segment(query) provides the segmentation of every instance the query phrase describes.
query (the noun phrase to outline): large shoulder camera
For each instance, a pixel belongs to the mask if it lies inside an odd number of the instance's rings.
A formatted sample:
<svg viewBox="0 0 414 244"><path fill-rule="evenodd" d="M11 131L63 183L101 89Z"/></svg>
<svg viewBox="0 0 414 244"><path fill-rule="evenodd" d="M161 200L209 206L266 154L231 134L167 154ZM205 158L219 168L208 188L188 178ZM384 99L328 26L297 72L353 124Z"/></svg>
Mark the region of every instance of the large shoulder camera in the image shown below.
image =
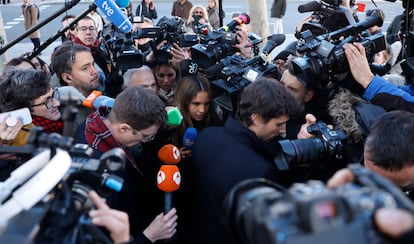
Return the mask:
<svg viewBox="0 0 414 244"><path fill-rule="evenodd" d="M361 243L377 244L390 242L377 232L372 222L372 217L375 211L380 208L399 208L413 211L414 207L410 199L388 180L367 170L358 164L348 166L355 176L355 182L346 184L335 189L329 189L321 181L310 181L306 183L296 183L287 190L274 183L262 178L257 178L245 180L235 185L229 193L225 203L227 215L227 222L237 243L252 244L282 244L334 243L338 244Z"/></svg>
<svg viewBox="0 0 414 244"><path fill-rule="evenodd" d="M215 78L212 81L212 93L215 98L215 102L224 108L229 111L236 111L240 92L243 88L263 77L277 77L277 67L272 63L267 62L268 56L274 48L284 42L285 38L284 34L274 34L276 35L269 36L265 45L256 56L250 59L246 59L241 56L236 54L225 57L216 64L203 71L208 75Z"/></svg>
<svg viewBox="0 0 414 244"><path fill-rule="evenodd" d="M200 67L205 69L215 64L222 59L237 52L237 48L232 47L239 42L237 42L237 36L236 32L240 24L250 24L250 17L246 13L242 13L237 17L230 22L229 24L218 29L210 32L200 41L202 42L191 47L191 51L192 59L197 62Z"/></svg>
<svg viewBox="0 0 414 244"><path fill-rule="evenodd" d="M358 19L348 9L341 5L343 0L320 0L318 1L312 1L298 6L298 12L303 13L308 12L312 12L312 20L303 24L301 31L309 30L315 35L319 35L331 32L349 25L355 24ZM350 7L354 6L354 0L350 0Z"/></svg>
<svg viewBox="0 0 414 244"><path fill-rule="evenodd" d="M156 25L160 28L159 34L155 39L155 44L157 45L163 41L167 41L160 49L156 50L156 57L158 63L168 63L168 60L172 58L171 49L174 43L176 43L181 47L189 47L199 42L199 37L195 34L185 34L184 27L184 20L179 17L173 17L169 18L165 16L160 19Z"/></svg>
<svg viewBox="0 0 414 244"><path fill-rule="evenodd" d="M352 25L350 25L329 33L316 36L309 30L303 31L297 45L297 51L303 54L303 57L297 57L292 60L293 71L296 76L302 76L307 80L313 80L334 81L335 75L346 73L350 69L342 46L347 43L358 42L362 44L365 48L368 61L376 53L386 48L386 41L383 34L378 34L366 37L363 37L362 32L374 25L381 25L383 20L378 12L365 20Z"/></svg>
<svg viewBox="0 0 414 244"><path fill-rule="evenodd" d="M126 160L125 153L121 148L115 148L105 153L98 159L92 159L92 150L87 144L73 144L73 139L69 137L63 137L55 133L49 134L43 133L41 127L34 127L31 131L29 143L35 143L22 146L9 146L1 150L2 154L8 151L21 155L31 155L32 158L13 171L8 179L0 183L0 211L2 215L2 220L0 226L0 242L9 243L81 243L87 239L92 243L110 243L110 237L102 230L90 222L88 212L94 207L88 197L89 191L93 189L102 197L108 198L111 193L121 191L124 180L113 173L124 169ZM22 226L23 222L27 226Z"/></svg>

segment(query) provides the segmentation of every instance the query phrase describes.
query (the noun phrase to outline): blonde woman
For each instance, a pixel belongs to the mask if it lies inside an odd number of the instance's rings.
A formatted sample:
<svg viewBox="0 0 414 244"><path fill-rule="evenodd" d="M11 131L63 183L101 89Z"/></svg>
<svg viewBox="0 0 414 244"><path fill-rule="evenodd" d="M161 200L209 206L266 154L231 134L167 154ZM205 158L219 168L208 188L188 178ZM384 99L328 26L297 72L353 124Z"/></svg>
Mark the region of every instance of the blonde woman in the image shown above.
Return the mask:
<svg viewBox="0 0 414 244"><path fill-rule="evenodd" d="M209 22L207 10L204 6L200 5L194 5L190 10L188 19L186 20L185 24L186 32L188 33L205 34L207 34L203 32L206 32L213 30Z"/></svg>

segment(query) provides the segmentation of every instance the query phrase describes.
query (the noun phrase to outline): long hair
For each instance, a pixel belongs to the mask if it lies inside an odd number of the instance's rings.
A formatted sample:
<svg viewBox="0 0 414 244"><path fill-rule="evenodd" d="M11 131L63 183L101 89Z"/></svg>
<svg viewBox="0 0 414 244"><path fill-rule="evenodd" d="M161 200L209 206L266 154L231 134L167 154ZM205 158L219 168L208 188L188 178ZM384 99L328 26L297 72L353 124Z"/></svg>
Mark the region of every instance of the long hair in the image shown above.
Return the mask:
<svg viewBox="0 0 414 244"><path fill-rule="evenodd" d="M209 80L203 75L198 74L184 77L179 83L175 96L173 104L178 107L179 110L183 116L183 120L180 126L176 128L176 133L171 138L173 143L182 144L182 138L186 129L189 127L195 127L199 131L203 129L209 125L212 119L214 111L213 104L210 105L206 114L205 118L200 122L194 122L190 115L189 109L188 109L193 99L201 92L207 92L209 96L211 103L212 101L212 97Z"/></svg>

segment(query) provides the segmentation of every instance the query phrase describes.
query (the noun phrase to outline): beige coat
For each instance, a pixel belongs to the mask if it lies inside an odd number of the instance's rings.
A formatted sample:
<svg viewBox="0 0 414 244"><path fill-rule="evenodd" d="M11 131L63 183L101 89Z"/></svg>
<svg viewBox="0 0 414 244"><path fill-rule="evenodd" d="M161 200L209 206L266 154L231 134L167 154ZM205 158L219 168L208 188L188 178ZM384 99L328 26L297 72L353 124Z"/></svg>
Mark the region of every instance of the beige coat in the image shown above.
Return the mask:
<svg viewBox="0 0 414 244"><path fill-rule="evenodd" d="M36 7L33 7L32 3L22 4L22 8L24 19L24 23L25 29L26 31L32 27L38 24L38 18L37 20L38 12L38 11ZM30 37L28 38L40 38L40 32L41 31L37 30L28 36Z"/></svg>

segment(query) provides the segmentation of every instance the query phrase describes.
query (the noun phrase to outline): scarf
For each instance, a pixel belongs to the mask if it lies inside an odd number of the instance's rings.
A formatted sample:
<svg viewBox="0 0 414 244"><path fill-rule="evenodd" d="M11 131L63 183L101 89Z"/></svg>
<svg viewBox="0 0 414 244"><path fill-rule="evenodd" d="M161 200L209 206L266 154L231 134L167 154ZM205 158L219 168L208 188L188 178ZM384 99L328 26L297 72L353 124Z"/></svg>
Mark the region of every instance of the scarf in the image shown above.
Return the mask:
<svg viewBox="0 0 414 244"><path fill-rule="evenodd" d="M114 148L120 147L124 150L127 159L131 166L136 170L139 175L143 175L141 171L137 166L132 154L126 146L119 143L115 139L110 131L106 126L103 121L109 113L110 109L109 107L102 106L94 113L90 114L86 120L85 131L85 137L89 145L94 149L100 152L104 153Z"/></svg>
<svg viewBox="0 0 414 244"><path fill-rule="evenodd" d="M72 39L74 43L81 44L79 45L85 46L91 49L92 53L96 53L95 52L99 46L99 40L97 40L91 45L87 45L82 42L79 38L75 36L76 37L72 37L74 38Z"/></svg>
<svg viewBox="0 0 414 244"><path fill-rule="evenodd" d="M62 120L52 121L54 120L47 119L43 117L32 115L32 122L35 126L39 126L43 128L45 132L49 134L52 133L57 133L62 134L64 125Z"/></svg>

